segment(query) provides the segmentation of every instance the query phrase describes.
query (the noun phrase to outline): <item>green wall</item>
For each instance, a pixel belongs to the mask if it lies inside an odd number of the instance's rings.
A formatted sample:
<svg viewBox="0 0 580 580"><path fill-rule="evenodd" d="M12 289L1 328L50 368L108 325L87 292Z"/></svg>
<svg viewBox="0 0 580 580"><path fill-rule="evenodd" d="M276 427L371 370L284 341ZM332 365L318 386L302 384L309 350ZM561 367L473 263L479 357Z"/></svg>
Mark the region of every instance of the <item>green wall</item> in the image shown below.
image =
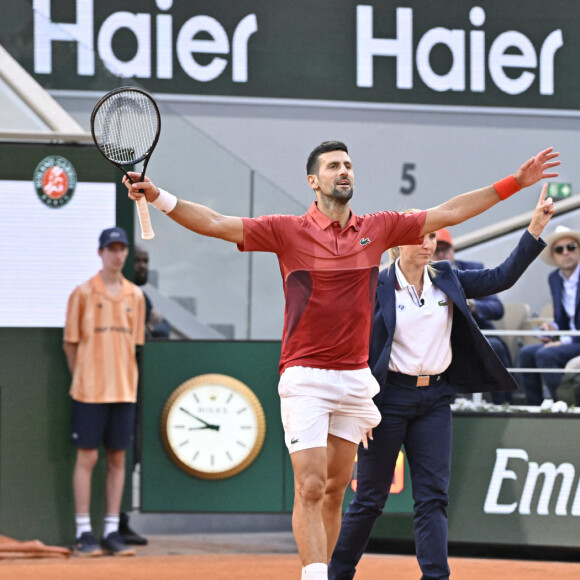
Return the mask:
<svg viewBox="0 0 580 580"><path fill-rule="evenodd" d="M74 514L71 478L75 454L69 442L70 400L68 394L70 378L62 346L62 328L4 328L0 329L0 467L0 533L20 540L39 539L50 544L71 544L74 538ZM0 175L2 179L31 180L36 166L44 156L63 155L75 166L79 181L117 183L116 223L127 230L129 240L133 238L133 205L127 202L126 188L121 183L122 173L103 159L94 145L15 143L0 143ZM100 460L95 472L92 511L94 532L101 533L104 504L104 465ZM125 276L132 278L132 249L124 270ZM66 247L53 250L66 254ZM14 285L23 283L14 279Z"/></svg>
<svg viewBox="0 0 580 580"><path fill-rule="evenodd" d="M177 341L146 343L144 350L142 490L142 510L146 512L207 512L290 513L293 499L292 471L284 444L279 412L277 363L280 351L280 342ZM580 535L580 452L576 444L579 428L578 415L521 415L454 416L453 459L449 514L449 541L460 542L578 547ZM49 544L69 544L73 539L74 527L71 475L75 453L69 442L70 399L68 393L70 379L61 345L62 329L0 329L0 350L3 364L0 369L0 534L24 540L37 538ZM205 373L224 373L244 382L256 393L265 411L267 428L264 446L255 461L238 475L222 480L204 480L189 475L175 465L164 450L160 435L160 414L169 395L186 380ZM405 490L389 499L385 516L378 521L373 534L376 538L412 538L410 475L405 471ZM91 511L95 530L99 533L103 512L103 461L97 467ZM346 501L353 495L348 489Z"/></svg>
<svg viewBox="0 0 580 580"><path fill-rule="evenodd" d="M143 403L143 441L141 510L147 512L291 512L294 498L293 476L289 455L285 447L277 388L279 379L278 368L280 341L194 341L172 342L150 342L145 345ZM188 379L207 373L218 373L231 376L243 382L254 391L264 409L267 427L265 443L258 457L247 469L232 477L221 480L206 480L190 475L176 466L165 451L160 434L161 414L166 401L173 391ZM392 496L386 509L392 513L409 513L412 508L411 488L407 482L402 493ZM345 507L354 494L349 487L345 497ZM406 470L405 481L410 482L409 475Z"/></svg>
<svg viewBox="0 0 580 580"><path fill-rule="evenodd" d="M22 540L39 539L50 544L69 544L74 540L74 512L71 480L75 454L69 442L70 400L68 393L70 377L62 347L62 329L26 329L0 328L0 351L2 355L2 367L0 373L0 534ZM95 530L99 532L104 508L103 493L96 493L105 483L102 461L96 468L92 509Z"/></svg>
<svg viewBox="0 0 580 580"><path fill-rule="evenodd" d="M285 474L290 467L287 461L279 410L277 361L280 355L280 342L228 342L224 341L180 342L147 342L144 353L142 490L141 511L174 512L278 512L289 511L285 501ZM166 401L172 392L188 379L207 373L218 373L231 376L245 383L257 396L264 410L266 421L266 437L258 457L248 468L235 476L220 480L203 480L188 474L174 464L164 449L160 433L161 414Z"/></svg>
<svg viewBox="0 0 580 580"><path fill-rule="evenodd" d="M454 419L453 454L449 514L449 541L480 543L516 544L580 548L580 448L577 443L580 433L580 414L555 415L550 413L529 413L521 416L490 415L477 417L456 415Z"/></svg>

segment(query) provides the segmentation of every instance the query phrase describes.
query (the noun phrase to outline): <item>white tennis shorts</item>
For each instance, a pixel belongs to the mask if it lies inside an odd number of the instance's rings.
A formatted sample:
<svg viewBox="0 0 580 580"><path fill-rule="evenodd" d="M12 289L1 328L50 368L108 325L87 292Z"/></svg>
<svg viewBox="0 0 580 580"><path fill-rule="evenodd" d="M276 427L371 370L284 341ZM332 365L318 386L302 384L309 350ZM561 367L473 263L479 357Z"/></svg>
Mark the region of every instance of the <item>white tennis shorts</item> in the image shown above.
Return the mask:
<svg viewBox="0 0 580 580"><path fill-rule="evenodd" d="M286 369L281 376L278 389L281 401L281 413L286 445L290 453L304 449L327 446L327 439L330 434L358 444L366 432L380 423L381 415L371 398L379 392L379 386L369 368L357 370L331 370L294 366Z"/></svg>

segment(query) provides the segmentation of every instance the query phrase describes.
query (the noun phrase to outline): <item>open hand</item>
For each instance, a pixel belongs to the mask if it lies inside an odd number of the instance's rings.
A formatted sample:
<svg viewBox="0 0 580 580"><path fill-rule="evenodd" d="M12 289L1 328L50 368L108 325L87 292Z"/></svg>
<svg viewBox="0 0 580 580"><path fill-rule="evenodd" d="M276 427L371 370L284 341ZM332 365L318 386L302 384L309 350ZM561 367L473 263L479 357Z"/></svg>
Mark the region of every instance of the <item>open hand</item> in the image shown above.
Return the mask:
<svg viewBox="0 0 580 580"><path fill-rule="evenodd" d="M514 175L515 179L522 188L532 185L544 178L558 177L559 173L546 173L546 171L562 163L559 161L551 161L559 156L559 153L553 151L553 147L540 152L523 164Z"/></svg>

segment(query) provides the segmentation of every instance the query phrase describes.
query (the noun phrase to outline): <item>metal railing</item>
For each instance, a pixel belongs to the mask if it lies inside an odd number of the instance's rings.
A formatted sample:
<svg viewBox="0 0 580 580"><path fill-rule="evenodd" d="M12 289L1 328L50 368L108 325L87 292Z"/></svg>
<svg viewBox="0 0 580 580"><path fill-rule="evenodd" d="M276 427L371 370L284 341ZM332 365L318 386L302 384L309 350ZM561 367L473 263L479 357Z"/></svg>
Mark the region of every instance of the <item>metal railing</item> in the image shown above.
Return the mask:
<svg viewBox="0 0 580 580"><path fill-rule="evenodd" d="M474 393L471 399L471 404L475 406L474 411L497 412L516 412L521 411L534 413L547 412L551 412L551 404L547 401L548 405L535 406L506 403L502 405L497 405L485 402L482 393ZM486 336L507 336L530 337L537 338L543 336L580 336L580 331L576 330L572 331L568 330L536 330L532 329L528 330L520 329L516 330L492 329L482 329L482 333ZM580 368L530 368L510 367L506 369L511 373L549 373L572 374L580 373ZM457 402L451 405L454 411L469 411L469 409ZM580 414L580 408L570 407L566 409L566 413Z"/></svg>
<svg viewBox="0 0 580 580"><path fill-rule="evenodd" d="M559 336L580 336L580 331L576 330L572 331L568 330L530 330L516 330L482 329L482 333L486 336L527 336L536 338L542 336L552 337L556 335ZM525 368L511 367L506 369L510 372L527 373L579 373L580 369L567 369L563 368L559 369L549 368Z"/></svg>

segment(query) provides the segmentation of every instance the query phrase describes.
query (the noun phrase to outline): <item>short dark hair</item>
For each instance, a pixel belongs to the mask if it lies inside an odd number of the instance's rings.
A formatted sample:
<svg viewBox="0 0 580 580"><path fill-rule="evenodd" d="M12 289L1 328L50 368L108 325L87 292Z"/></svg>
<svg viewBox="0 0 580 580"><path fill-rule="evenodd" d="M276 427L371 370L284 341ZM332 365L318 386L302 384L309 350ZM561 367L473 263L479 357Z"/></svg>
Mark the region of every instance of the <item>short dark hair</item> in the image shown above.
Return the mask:
<svg viewBox="0 0 580 580"><path fill-rule="evenodd" d="M316 174L318 170L319 160L320 155L327 152L340 150L346 152L348 155L348 148L343 142L337 141L325 141L312 150L308 158L306 166L307 175Z"/></svg>

